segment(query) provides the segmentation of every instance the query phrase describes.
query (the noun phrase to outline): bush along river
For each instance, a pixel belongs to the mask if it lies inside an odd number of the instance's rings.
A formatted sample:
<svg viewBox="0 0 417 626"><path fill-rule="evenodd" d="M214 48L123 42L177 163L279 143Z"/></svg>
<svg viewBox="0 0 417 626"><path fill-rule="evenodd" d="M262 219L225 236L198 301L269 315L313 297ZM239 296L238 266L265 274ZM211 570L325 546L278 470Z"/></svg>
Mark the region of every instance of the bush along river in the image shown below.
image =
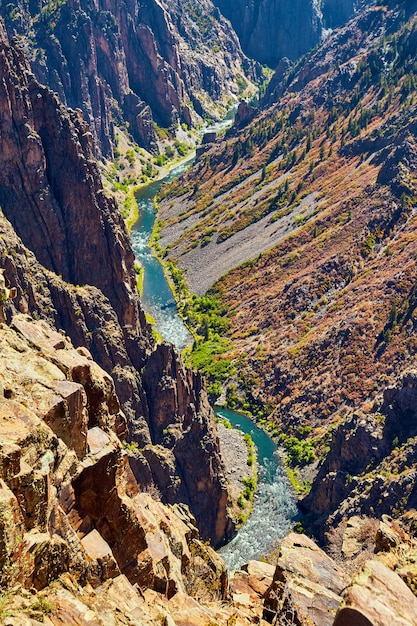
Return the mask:
<svg viewBox="0 0 417 626"><path fill-rule="evenodd" d="M242 564L267 554L291 528L293 519L297 513L296 498L283 466L277 454L276 446L270 437L248 418L228 409L222 408L216 410L217 414L228 419L236 427L245 433L250 434L257 448L258 468L258 486L255 496L253 510L250 517L233 540L219 551L230 569L238 569ZM162 338L173 343L180 351L191 342L192 337L179 315L174 298L165 276L162 265L153 255L149 247L149 242L155 219L154 198L163 183L171 180L183 172L192 160L187 161L172 169L168 176L139 190L136 196L139 208L139 218L131 232L131 239L136 258L142 265L144 272L142 302L146 312L154 318L156 327Z"/></svg>

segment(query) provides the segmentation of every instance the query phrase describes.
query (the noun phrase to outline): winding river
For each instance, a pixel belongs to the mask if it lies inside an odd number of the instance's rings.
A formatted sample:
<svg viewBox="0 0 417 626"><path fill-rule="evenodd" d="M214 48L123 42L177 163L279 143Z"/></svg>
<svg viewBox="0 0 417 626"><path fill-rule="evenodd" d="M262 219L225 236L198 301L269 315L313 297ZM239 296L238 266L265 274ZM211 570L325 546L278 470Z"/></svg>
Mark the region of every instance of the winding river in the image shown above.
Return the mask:
<svg viewBox="0 0 417 626"><path fill-rule="evenodd" d="M154 199L162 184L171 180L182 173L189 165L192 159L190 159L173 168L167 177L152 183L140 189L136 194L139 210L139 218L133 227L131 233L131 240L136 259L141 263L144 271L143 291L141 300L145 310L154 319L156 328L162 337L172 343L181 351L192 339L191 335L178 314L176 305L173 295L165 277L162 265L153 255L149 247L149 242L155 219L155 212Z"/></svg>
<svg viewBox="0 0 417 626"><path fill-rule="evenodd" d="M236 427L246 433L250 433L257 448L259 481L255 497L253 512L236 537L219 551L231 571L252 559L257 559L269 552L279 540L290 530L293 519L297 512L296 499L284 469L277 454L274 442L248 418L228 409L220 408L217 413L227 418ZM161 336L172 343L181 351L190 342L192 337L178 314L176 304L160 263L152 254L148 244L155 218L154 198L163 183L179 175L190 163L190 159L173 169L165 179L154 182L139 190L136 196L139 208L139 218L131 231L131 239L136 258L144 267L144 280L142 300L145 310L154 318L156 327ZM222 127L218 125L214 130L218 130Z"/></svg>

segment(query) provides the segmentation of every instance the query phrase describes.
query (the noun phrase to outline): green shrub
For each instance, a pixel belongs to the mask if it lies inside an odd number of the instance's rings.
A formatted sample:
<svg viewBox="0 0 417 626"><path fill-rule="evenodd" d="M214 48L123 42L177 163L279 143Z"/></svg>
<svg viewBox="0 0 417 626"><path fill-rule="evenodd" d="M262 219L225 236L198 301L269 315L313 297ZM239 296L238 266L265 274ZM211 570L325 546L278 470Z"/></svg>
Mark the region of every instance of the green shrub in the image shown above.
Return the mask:
<svg viewBox="0 0 417 626"><path fill-rule="evenodd" d="M308 439L300 439L294 436L290 437L282 436L282 443L287 453L288 464L292 467L303 466L313 462L316 458L316 456L312 442Z"/></svg>

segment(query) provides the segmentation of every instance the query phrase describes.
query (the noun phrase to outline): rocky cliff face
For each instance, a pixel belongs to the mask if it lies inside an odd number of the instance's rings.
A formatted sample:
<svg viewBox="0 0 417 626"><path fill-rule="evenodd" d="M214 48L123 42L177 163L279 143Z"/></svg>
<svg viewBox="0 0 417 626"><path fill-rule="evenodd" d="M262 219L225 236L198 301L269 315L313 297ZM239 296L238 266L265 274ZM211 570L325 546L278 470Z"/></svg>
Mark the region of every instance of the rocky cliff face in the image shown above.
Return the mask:
<svg viewBox="0 0 417 626"><path fill-rule="evenodd" d="M385 390L383 403L373 415L356 414L340 425L333 435L328 455L321 465L311 491L303 503L304 509L308 512L317 533L323 539L328 525L337 526L347 515L371 515L398 514L416 510L417 494L414 477L417 458L415 452L417 429L416 401L417 397L417 372L411 371L406 373L398 387Z"/></svg>
<svg viewBox="0 0 417 626"><path fill-rule="evenodd" d="M1 148L1 181L0 202L2 207L0 257L8 278L18 289L18 295L12 304L6 305L8 318L16 310L43 318L69 335L76 346L86 346L101 366L113 376L126 419L118 424L117 431L139 448L154 443L152 459L139 455L142 469L138 478L143 486L161 488L175 477L178 487L166 500L170 502L182 501L189 505L202 527L203 535L216 543L233 530L227 511L228 497L217 442L213 416L199 378L184 369L172 345L161 348L153 355L154 346L150 331L139 303L133 266L134 258L126 231L113 200L105 195L94 156L92 136L79 112L68 111L48 88L40 86L31 73L21 51L9 45L3 28L0 45L1 107L3 114L0 124ZM159 423L163 409L163 419L175 425L167 449L160 440ZM179 449L187 449L199 471L194 471L190 460L181 469ZM165 392L166 407L157 395L164 392L156 383L160 380L173 393ZM146 389L140 372L144 369L148 372Z"/></svg>
<svg viewBox="0 0 417 626"><path fill-rule="evenodd" d="M354 0L345 0L341 2L336 2L329 0L318 2L311 0L307 3L300 0L293 2L282 0L278 2L270 0L259 0L249 3L242 0L235 2L228 0L215 0L215 3L226 17L230 19L239 36L244 51L250 56L274 68L280 59L287 57L292 60L297 59L320 42L326 29L337 27L346 22L354 13L355 5Z"/></svg>
<svg viewBox="0 0 417 626"><path fill-rule="evenodd" d="M22 0L15 5L4 4L0 13L5 20L9 34L16 34L27 52L32 68L38 79L59 94L61 101L72 108L80 108L91 128L95 153L112 156L114 140L114 124L127 122L132 136L140 145L153 152L158 152L154 123L171 128L182 122L190 126L200 120L199 115L219 116L228 102L238 94L237 76L246 74L254 78L254 68L243 55L237 37L229 24L208 0L200 0L196 3L148 0L145 4L134 1L115 2L110 0L72 0L56 3L27 2Z"/></svg>
<svg viewBox="0 0 417 626"><path fill-rule="evenodd" d="M187 506L162 504L155 494L141 492L129 466L129 449L119 441L125 422L111 377L93 361L86 348L74 348L65 335L27 315L17 314L8 324L0 323L0 355L2 366L0 377L0 582L3 592L0 619L6 626L21 626L40 622L53 626L64 623L125 624L144 626L159 623L194 626L266 624L290 620L302 626L340 626L365 620L373 626L415 624L417 601L410 588L415 589L414 543L402 528L387 519L379 524L363 518L350 519L342 536L344 556L350 555L349 564L337 564L309 538L292 533L282 541L273 565L251 561L229 578L222 559L201 540ZM362 544L374 547L376 555L372 561ZM352 556L359 574L352 579Z"/></svg>
<svg viewBox="0 0 417 626"><path fill-rule="evenodd" d="M10 588L17 583L40 590L64 573L83 586L88 582L94 587L124 574L131 583L160 592L169 597L180 591L184 593L187 577L183 575L192 559L191 548L203 550L208 568L218 568L219 581L223 578L223 586L218 587L218 597L224 596L227 579L224 566L212 550L202 546L187 508L166 507L146 493L140 493L130 469L128 456L118 437L126 423L111 377L95 363L85 348L74 349L65 336L54 331L43 322L34 322L29 316L16 315L9 326L2 325L0 332L0 347L2 363L0 408L1 452L1 504L0 508L1 582L3 588Z"/></svg>

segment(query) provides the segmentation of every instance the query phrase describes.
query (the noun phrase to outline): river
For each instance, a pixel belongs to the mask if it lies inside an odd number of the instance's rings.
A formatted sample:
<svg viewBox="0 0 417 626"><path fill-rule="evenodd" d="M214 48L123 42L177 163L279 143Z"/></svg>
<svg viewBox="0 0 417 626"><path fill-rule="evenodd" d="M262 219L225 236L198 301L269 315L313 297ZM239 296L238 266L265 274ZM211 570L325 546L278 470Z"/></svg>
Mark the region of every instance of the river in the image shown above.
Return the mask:
<svg viewBox="0 0 417 626"><path fill-rule="evenodd" d="M247 522L243 526L233 540L219 550L229 569L234 570L250 560L257 560L268 553L290 530L297 512L296 498L282 463L278 456L276 446L270 437L247 417L225 408L216 408L216 414L227 419L242 431L250 434L257 448L258 470L258 487L255 495L253 511Z"/></svg>
<svg viewBox="0 0 417 626"><path fill-rule="evenodd" d="M236 537L219 551L230 569L236 569L248 560L257 559L266 554L291 528L292 520L297 512L296 499L284 469L276 452L276 446L269 436L255 425L251 420L233 411L221 408L217 411L243 432L250 433L257 448L259 471L258 488L255 495L253 512ZM181 350L193 339L178 314L176 304L160 263L153 255L149 247L149 241L155 218L154 198L163 183L173 179L188 167L192 158L172 169L165 179L154 182L139 190L136 196L139 208L139 218L131 232L131 239L136 258L144 267L144 279L142 301L145 310L154 318L156 327L161 336ZM223 129L228 122L222 122L209 130L218 130Z"/></svg>
<svg viewBox="0 0 417 626"><path fill-rule="evenodd" d="M192 160L192 157L172 169L168 176L161 180L156 181L140 189L136 194L139 210L139 218L131 230L131 240L136 259L141 263L144 273L143 293L141 300L145 311L153 317L156 328L162 337L172 343L181 351L191 342L192 337L179 315L173 295L165 277L163 268L161 264L152 253L149 247L149 242L155 219L155 213L154 198L163 183L171 180L182 173L189 165Z"/></svg>
<svg viewBox="0 0 417 626"><path fill-rule="evenodd" d="M144 270L144 281L141 301L146 312L151 315L155 322L156 329L163 338L171 342L181 351L193 340L191 335L178 314L176 304L160 263L153 255L149 247L149 240L152 232L155 219L155 212L154 199L163 183L171 181L188 168L195 158L191 155L181 163L174 167L164 179L156 181L141 188L136 194L139 210L139 218L131 230L131 240L136 259L140 262ZM214 123L205 131L219 132L229 127L232 122L238 106L231 108L223 120Z"/></svg>

